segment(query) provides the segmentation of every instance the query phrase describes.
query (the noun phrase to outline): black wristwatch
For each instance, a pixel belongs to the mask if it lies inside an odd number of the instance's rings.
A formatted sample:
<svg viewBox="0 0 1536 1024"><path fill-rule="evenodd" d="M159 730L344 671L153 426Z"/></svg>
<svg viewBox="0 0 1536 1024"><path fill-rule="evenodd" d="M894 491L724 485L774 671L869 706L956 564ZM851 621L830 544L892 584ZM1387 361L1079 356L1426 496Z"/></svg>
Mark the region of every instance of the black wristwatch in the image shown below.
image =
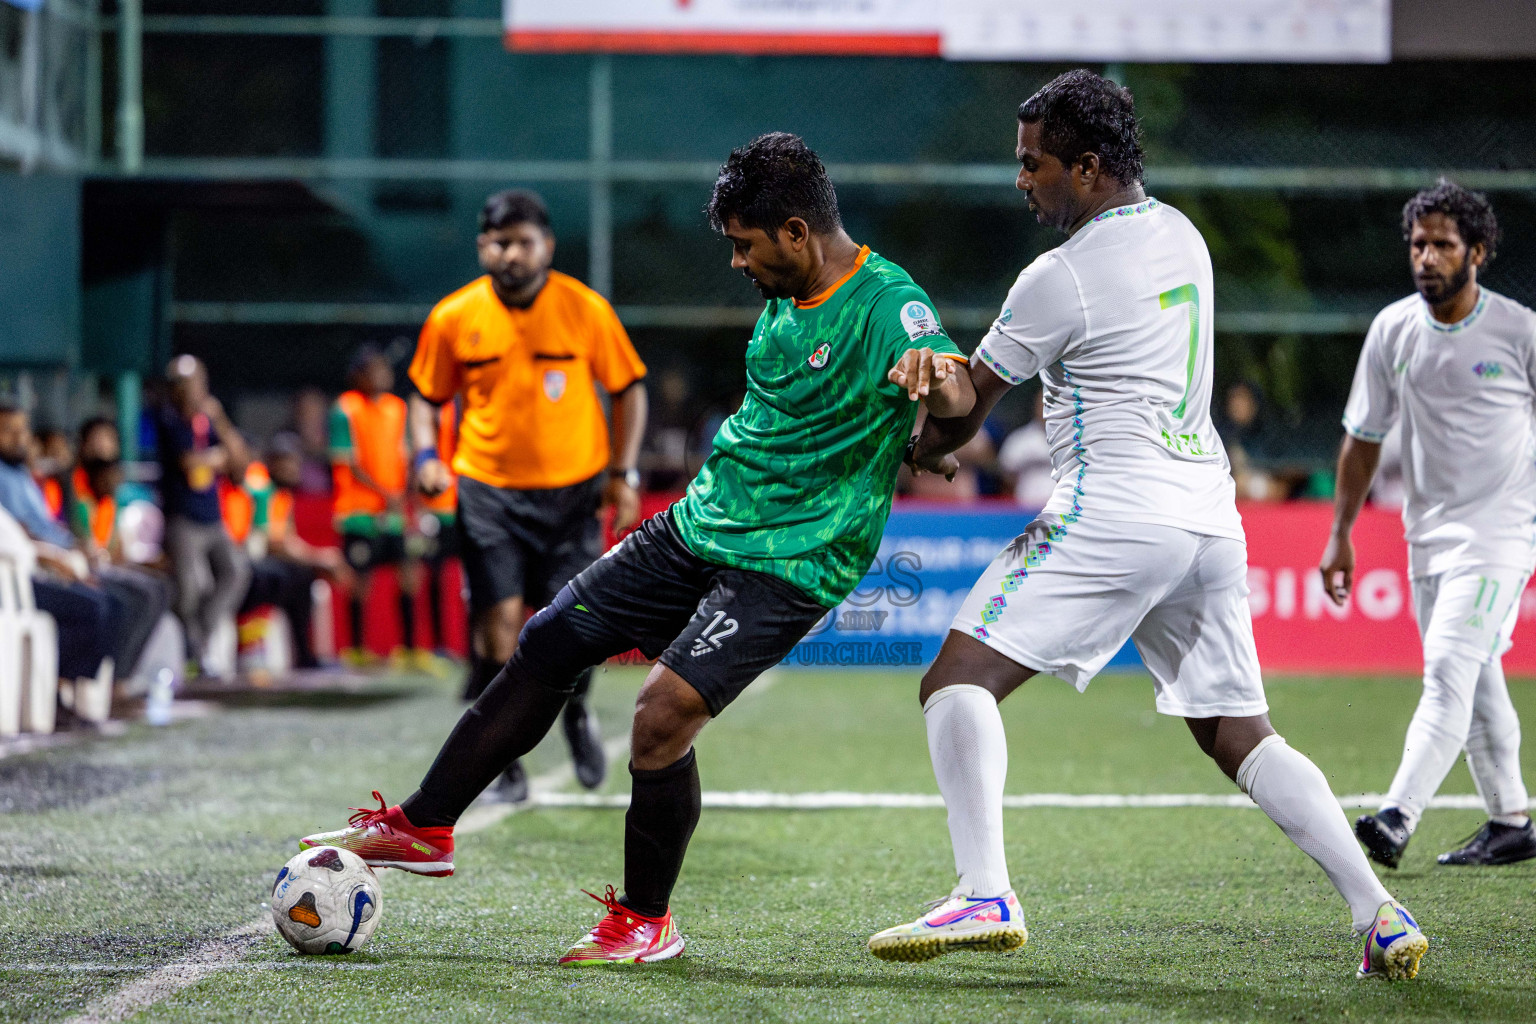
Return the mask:
<svg viewBox="0 0 1536 1024"><path fill-rule="evenodd" d="M625 469L611 468L609 472L610 477L622 479L631 489L639 491L641 482L641 477L638 469L633 468Z"/></svg>

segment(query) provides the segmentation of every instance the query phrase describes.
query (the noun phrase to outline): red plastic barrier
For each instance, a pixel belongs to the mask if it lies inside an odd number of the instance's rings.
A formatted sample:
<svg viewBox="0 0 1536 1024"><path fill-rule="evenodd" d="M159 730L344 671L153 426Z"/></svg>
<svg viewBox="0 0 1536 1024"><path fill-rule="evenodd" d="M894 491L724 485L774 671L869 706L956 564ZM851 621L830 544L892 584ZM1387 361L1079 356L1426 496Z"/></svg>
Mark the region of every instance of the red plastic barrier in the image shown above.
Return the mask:
<svg viewBox="0 0 1536 1024"><path fill-rule="evenodd" d="M397 600L398 582L394 572L382 570L375 573L364 605L365 627L369 648L379 654L386 654L402 643ZM462 573L460 565L455 560L445 564L442 581L445 647L462 656L468 649L467 611L462 592ZM295 520L299 535L311 544L329 546L340 544L333 523L331 502L328 496L296 495ZM348 604L345 594L337 593L333 604L335 636L339 648L352 645ZM434 643L431 632L428 603L424 592L417 600L417 637L424 646ZM669 506L680 494L642 494L641 507L642 517L653 515ZM605 529L606 543L611 546L616 541L610 529Z"/></svg>
<svg viewBox="0 0 1536 1024"><path fill-rule="evenodd" d="M1355 589L1346 607L1340 608L1327 599L1317 567L1327 540L1332 516L1331 504L1320 502L1298 502L1279 505L1242 504L1241 511L1248 540L1250 603L1261 664L1268 670L1311 672L1401 672L1414 675L1422 672L1422 649L1414 617L1407 573L1407 550L1399 513L1367 507L1362 513L1353 534L1356 551ZM1536 675L1536 640L1529 635L1531 619L1536 618L1536 591L1528 589L1522 598L1515 647L1503 660L1510 674Z"/></svg>

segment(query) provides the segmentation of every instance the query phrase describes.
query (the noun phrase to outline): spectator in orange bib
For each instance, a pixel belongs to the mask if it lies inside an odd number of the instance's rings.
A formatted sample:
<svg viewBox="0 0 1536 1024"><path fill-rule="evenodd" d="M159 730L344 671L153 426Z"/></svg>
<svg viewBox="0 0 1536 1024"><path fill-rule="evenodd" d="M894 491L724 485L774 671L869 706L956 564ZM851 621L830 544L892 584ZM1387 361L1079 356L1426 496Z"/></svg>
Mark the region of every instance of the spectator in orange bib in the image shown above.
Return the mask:
<svg viewBox="0 0 1536 1024"><path fill-rule="evenodd" d="M488 197L480 215L476 249L485 274L438 302L422 329L409 374L420 394L412 397L412 444L417 487L427 497L439 496L457 474L457 528L469 587L475 657L467 697L476 698L515 650L525 611L541 608L601 553L601 510L614 507L616 533L635 526L639 509L637 458L646 418L645 368L607 299L574 278L551 269L556 241L541 197L511 189ZM564 728L580 782L591 789L602 783L607 768L596 724L587 708L588 670L564 710ZM463 403L456 450L450 468L440 456L438 409L457 398ZM514 762L497 787L503 798L516 801L528 792L521 766ZM611 396L611 412L605 420L598 387Z"/></svg>
<svg viewBox="0 0 1536 1024"><path fill-rule="evenodd" d="M415 627L415 596L420 584L420 560L414 549L408 550L405 501L408 478L406 447L407 403L391 391L396 380L388 358L374 345L364 345L354 354L347 375L352 388L337 398L330 415L330 442L334 488L334 514L346 561L359 577L350 597L351 649L347 653L350 661L367 661L364 644L364 596L368 591L375 568L393 565L398 571L400 616L404 650L400 654L403 661L418 666L426 653L417 650Z"/></svg>

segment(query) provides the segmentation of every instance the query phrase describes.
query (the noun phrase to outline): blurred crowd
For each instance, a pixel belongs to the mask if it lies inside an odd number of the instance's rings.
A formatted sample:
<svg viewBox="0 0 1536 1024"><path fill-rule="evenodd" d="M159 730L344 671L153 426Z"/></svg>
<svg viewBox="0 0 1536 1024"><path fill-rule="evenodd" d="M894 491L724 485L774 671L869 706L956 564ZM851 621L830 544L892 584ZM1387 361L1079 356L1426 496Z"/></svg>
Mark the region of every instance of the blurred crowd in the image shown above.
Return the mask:
<svg viewBox="0 0 1536 1024"><path fill-rule="evenodd" d="M399 582L398 660L431 669L445 657L442 567L454 554L454 492L426 501L413 491L404 402L395 393L395 373L384 351L365 345L351 361L348 391L335 399L313 388L296 394L287 423L255 452L210 389L206 368L192 355L175 358L142 411L136 440L144 460L127 473L117 424L108 418L90 418L71 433L52 427L34 432L25 408L0 399L0 554L27 568L36 605L58 622L61 679L112 676L127 693L144 693L157 672L224 679L236 672L237 623L270 608L282 610L291 668L314 668L336 658L359 664L376 660L364 643L366 598L375 569L392 566ZM963 503L991 497L1038 510L1055 486L1039 391L1027 420L1013 429L993 422L957 453L962 468L953 482L902 471L901 494L919 500ZM1328 495L1332 477L1284 460L1284 438L1267 422L1261 389L1241 380L1223 391L1215 415L1241 500L1264 502ZM682 491L708 451L713 434L740 396L701 403L680 371L658 372L653 417L640 463L650 491ZM350 609L347 645L317 653L313 642L317 597L344 596ZM301 537L295 512L302 495L329 508L336 543L315 545ZM1390 507L1401 504L1401 462L1389 436L1371 500ZM440 444L443 461L451 461L456 429L452 403L444 408ZM415 601L424 590L429 599L430 641L418 643ZM329 613L318 631L330 635Z"/></svg>
<svg viewBox="0 0 1536 1024"><path fill-rule="evenodd" d="M29 580L32 602L57 623L61 694L75 681L100 680L123 696L146 694L163 671L174 678L230 679L251 617L279 609L288 668L316 668L335 655L357 664L377 661L364 647L364 606L372 571L383 564L399 568L404 648L395 653L418 667L434 667L444 656L440 576L452 532L452 495L429 502L411 497L402 400L392 394L393 373L383 353L370 347L358 353L350 374L354 387L333 401L317 391L297 395L290 423L255 452L211 391L205 366L191 355L175 358L144 408L136 433L143 461L127 465L117 423L101 416L85 420L72 434L53 427L34 431L28 409L0 398L0 556ZM349 646L317 653L312 636L331 632L329 620L313 630L318 595L344 594L352 609ZM299 534L296 511L305 494L330 511L340 545L312 545ZM430 615L435 650L420 650L416 643L414 596L424 577L434 589Z"/></svg>

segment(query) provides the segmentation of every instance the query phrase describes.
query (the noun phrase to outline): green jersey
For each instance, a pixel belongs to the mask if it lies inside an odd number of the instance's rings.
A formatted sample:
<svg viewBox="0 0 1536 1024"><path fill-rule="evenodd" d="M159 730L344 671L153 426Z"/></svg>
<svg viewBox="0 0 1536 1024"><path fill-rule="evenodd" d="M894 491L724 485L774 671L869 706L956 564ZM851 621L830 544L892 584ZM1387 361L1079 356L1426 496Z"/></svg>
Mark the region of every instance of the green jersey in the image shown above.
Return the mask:
<svg viewBox="0 0 1536 1024"><path fill-rule="evenodd" d="M879 548L905 446L914 425L917 404L886 376L904 351L916 345L959 355L940 324L927 296L901 268L864 248L855 271L816 299L803 304L787 299L768 302L746 352L747 391L742 406L719 428L712 453L673 512L673 520L687 547L709 562L768 573L791 583L830 608L841 602L858 584Z"/></svg>

